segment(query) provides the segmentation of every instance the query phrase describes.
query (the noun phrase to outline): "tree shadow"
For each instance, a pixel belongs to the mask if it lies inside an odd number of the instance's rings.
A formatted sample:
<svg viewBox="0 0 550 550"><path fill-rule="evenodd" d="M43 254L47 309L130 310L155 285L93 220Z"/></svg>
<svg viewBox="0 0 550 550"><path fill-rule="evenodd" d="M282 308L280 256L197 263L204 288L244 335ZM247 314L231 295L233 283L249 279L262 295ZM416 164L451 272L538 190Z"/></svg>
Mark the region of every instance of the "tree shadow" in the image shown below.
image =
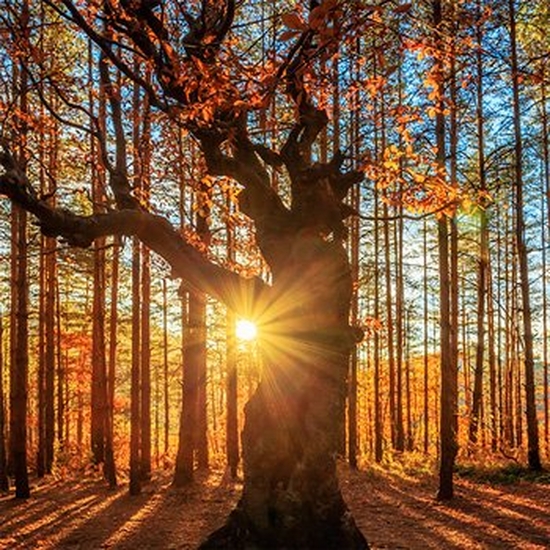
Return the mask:
<svg viewBox="0 0 550 550"><path fill-rule="evenodd" d="M116 549L155 548L163 548L194 549L209 534L221 525L236 503L241 491L242 483L231 480L227 475L222 475L218 472L198 472L194 483L184 488L165 487L163 491L157 495L149 508L143 509L140 516L131 528L124 529L108 542L116 543Z"/></svg>
<svg viewBox="0 0 550 550"><path fill-rule="evenodd" d="M550 503L542 488L534 483L532 487L522 486L520 496L510 488L505 487L498 491L487 485L476 485L457 480L457 497L450 502L440 503L435 501L436 482L433 477L421 480L388 475L381 477L365 472L351 472L346 476L348 488L346 495L357 522L373 547L396 548L441 548L450 549L479 548L541 548L550 546L550 515L541 503ZM362 486L364 494L353 488Z"/></svg>

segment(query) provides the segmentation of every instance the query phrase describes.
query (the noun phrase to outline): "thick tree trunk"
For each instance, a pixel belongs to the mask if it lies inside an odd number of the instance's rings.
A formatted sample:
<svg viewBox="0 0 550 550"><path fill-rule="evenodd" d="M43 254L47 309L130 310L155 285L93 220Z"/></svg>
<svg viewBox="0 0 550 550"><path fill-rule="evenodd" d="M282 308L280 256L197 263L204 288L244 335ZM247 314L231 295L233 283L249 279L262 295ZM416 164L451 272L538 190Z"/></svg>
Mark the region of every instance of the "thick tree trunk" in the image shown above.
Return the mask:
<svg viewBox="0 0 550 550"><path fill-rule="evenodd" d="M340 243L305 236L298 240L283 273L278 276L273 288L281 298L266 311L271 320L259 319L263 337L264 372L262 381L245 408L245 424L242 436L244 477L244 488L241 500L224 527L212 534L201 548L245 548L356 549L368 547L343 500L338 483L336 465L340 419L344 411L347 374L350 354L354 346L353 331L348 325L348 319L352 284L347 257Z"/></svg>

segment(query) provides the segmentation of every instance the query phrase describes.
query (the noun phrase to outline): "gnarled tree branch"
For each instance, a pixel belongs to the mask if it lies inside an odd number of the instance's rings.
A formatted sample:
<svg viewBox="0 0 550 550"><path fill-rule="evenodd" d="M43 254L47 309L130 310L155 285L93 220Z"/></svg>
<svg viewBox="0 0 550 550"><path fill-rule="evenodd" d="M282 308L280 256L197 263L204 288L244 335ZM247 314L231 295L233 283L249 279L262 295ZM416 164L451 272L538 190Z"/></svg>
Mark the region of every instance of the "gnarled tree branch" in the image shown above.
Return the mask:
<svg viewBox="0 0 550 550"><path fill-rule="evenodd" d="M170 266L175 277L181 277L187 286L206 293L219 300L240 315L257 317L270 302L270 287L257 278L247 279L212 262L185 240L164 217L153 214L144 210L128 209L90 215L78 215L68 210L50 205L38 197L24 172L19 166L9 151L5 150L0 155L0 162L5 168L4 174L0 175L0 195L4 195L27 211L35 216L44 235L52 237L61 237L71 245L81 247L88 247L99 237L110 235L136 236L147 246L161 256Z"/></svg>

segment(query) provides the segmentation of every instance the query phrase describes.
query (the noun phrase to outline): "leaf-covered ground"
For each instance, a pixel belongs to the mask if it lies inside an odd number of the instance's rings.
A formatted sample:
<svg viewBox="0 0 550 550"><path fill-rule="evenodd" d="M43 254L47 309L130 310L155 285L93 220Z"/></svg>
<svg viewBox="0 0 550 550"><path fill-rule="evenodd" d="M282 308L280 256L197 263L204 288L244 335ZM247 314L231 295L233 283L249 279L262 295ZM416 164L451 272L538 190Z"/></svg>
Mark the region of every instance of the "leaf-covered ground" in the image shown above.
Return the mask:
<svg viewBox="0 0 550 550"><path fill-rule="evenodd" d="M194 485L185 489L176 489L170 486L169 475L155 479L145 487L142 496L130 497L125 486L110 491L100 479L63 480L47 479L34 484L32 498L19 503L10 496L0 497L0 548L49 549L193 549L212 530L220 525L237 500L241 485L217 471L200 475ZM437 481L433 474L414 476L371 468L356 472L342 468L341 477L344 493L357 521L373 548L446 549L537 549L550 548L550 485L526 480L507 484L461 478L457 480L457 498L451 503L437 503L434 499Z"/></svg>

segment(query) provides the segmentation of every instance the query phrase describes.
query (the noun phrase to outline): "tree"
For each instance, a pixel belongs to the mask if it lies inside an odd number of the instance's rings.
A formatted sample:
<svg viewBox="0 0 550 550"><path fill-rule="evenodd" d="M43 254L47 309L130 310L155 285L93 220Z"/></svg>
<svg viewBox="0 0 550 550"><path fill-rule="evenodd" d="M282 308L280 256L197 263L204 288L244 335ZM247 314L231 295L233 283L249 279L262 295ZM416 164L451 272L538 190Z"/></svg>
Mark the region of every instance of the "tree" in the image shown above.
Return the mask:
<svg viewBox="0 0 550 550"><path fill-rule="evenodd" d="M11 278L12 290L11 294L10 347L10 439L10 463L15 479L15 498L28 498L30 494L27 465L27 419L28 397L28 368L29 364L28 343L28 274L27 211L18 204L13 204L11 215ZM19 78L20 93L19 100L20 113L17 128L20 134L17 161L10 155L1 157L0 162L16 167L24 176L28 160L25 149L25 142L28 136L28 126L26 118L28 111L29 75L21 58L18 64L14 66L14 78ZM29 29L29 2L24 0L15 34L20 38L28 37Z"/></svg>
<svg viewBox="0 0 550 550"><path fill-rule="evenodd" d="M531 313L531 302L529 284L529 277L528 254L525 239L524 199L523 180L523 141L521 131L521 121L519 91L519 72L517 56L515 0L508 0L511 42L511 59L515 147L514 170L514 187L515 235L518 258L522 309L524 356L527 431L528 443L528 462L530 469L537 471L543 469L540 460L538 426L535 396L534 365L533 336Z"/></svg>
<svg viewBox="0 0 550 550"><path fill-rule="evenodd" d="M117 3L106 0L97 18L98 3L45 2L72 21L100 47L107 60L145 92L151 105L175 123L185 126L200 146L211 177L231 177L241 185L240 208L255 224L257 244L270 270L270 282L242 276L212 262L163 217L150 211L134 194L123 165L110 166L111 210L83 215L45 203L33 190L31 182L7 147L2 157L4 172L0 178L0 192L36 217L44 235L61 237L74 246L87 247L104 235L131 235L161 256L187 285L222 301L238 314L253 318L263 327L264 378L246 406L243 436L244 485L242 498L225 527L212 536L204 547L287 546L306 548L363 548L367 546L345 505L337 481L335 455L345 404L345 388L350 356L360 332L348 324L353 285L350 267L343 243L346 233L343 220L352 213L343 203L351 188L362 180L363 173L344 166L345 157L337 152L329 162L317 162L314 145L328 118L312 96L308 81L314 78L315 59L332 53L334 46L326 21L355 17L362 11L367 21L372 9L353 2L313 4L308 23L297 14L287 20L296 37L284 48L276 67L262 75L265 88L251 95L240 84L239 65L231 65L228 54L233 42L224 43L235 17L235 3L204 1L198 9L173 2L125 1ZM260 93L270 95L281 84L290 105L295 107L296 118L277 152L253 140L249 126L253 121L252 111L265 109ZM154 70L154 82L147 82L140 67L128 65L126 48L118 48L117 42L130 43ZM270 172L276 165L288 175L290 200L286 203L271 186ZM109 94L113 111L117 108L115 94ZM103 24L117 31L110 36Z"/></svg>
<svg viewBox="0 0 550 550"><path fill-rule="evenodd" d="M457 342L453 335L453 304L451 287L453 282L452 271L452 242L449 227L451 223L445 214L438 219L438 235L440 302L439 306L440 330L441 378L441 411L440 434L441 440L438 499L443 501L453 497L453 471L457 448L456 419L456 366L454 357L453 342ZM442 4L441 0L434 0L432 4L433 8L433 19L437 52L435 60L435 80L437 88L436 137L438 167L441 176L445 177L445 162L446 158L445 135L444 92L444 50L442 44L443 23Z"/></svg>
<svg viewBox="0 0 550 550"><path fill-rule="evenodd" d="M9 482L7 470L7 460L5 438L5 426L4 383L3 378L4 374L3 333L3 318L0 313L0 491L5 492L9 490Z"/></svg>
<svg viewBox="0 0 550 550"><path fill-rule="evenodd" d="M230 310L228 310L226 320L226 362L227 366L226 383L226 448L227 462L232 477L236 479L239 463L238 407L238 378L237 363L238 359L236 345L235 327L236 321L235 314ZM235 248L233 230L231 221L228 219L226 224L227 240L227 253L228 261L232 263L235 261ZM230 204L228 204L228 210L231 214Z"/></svg>

